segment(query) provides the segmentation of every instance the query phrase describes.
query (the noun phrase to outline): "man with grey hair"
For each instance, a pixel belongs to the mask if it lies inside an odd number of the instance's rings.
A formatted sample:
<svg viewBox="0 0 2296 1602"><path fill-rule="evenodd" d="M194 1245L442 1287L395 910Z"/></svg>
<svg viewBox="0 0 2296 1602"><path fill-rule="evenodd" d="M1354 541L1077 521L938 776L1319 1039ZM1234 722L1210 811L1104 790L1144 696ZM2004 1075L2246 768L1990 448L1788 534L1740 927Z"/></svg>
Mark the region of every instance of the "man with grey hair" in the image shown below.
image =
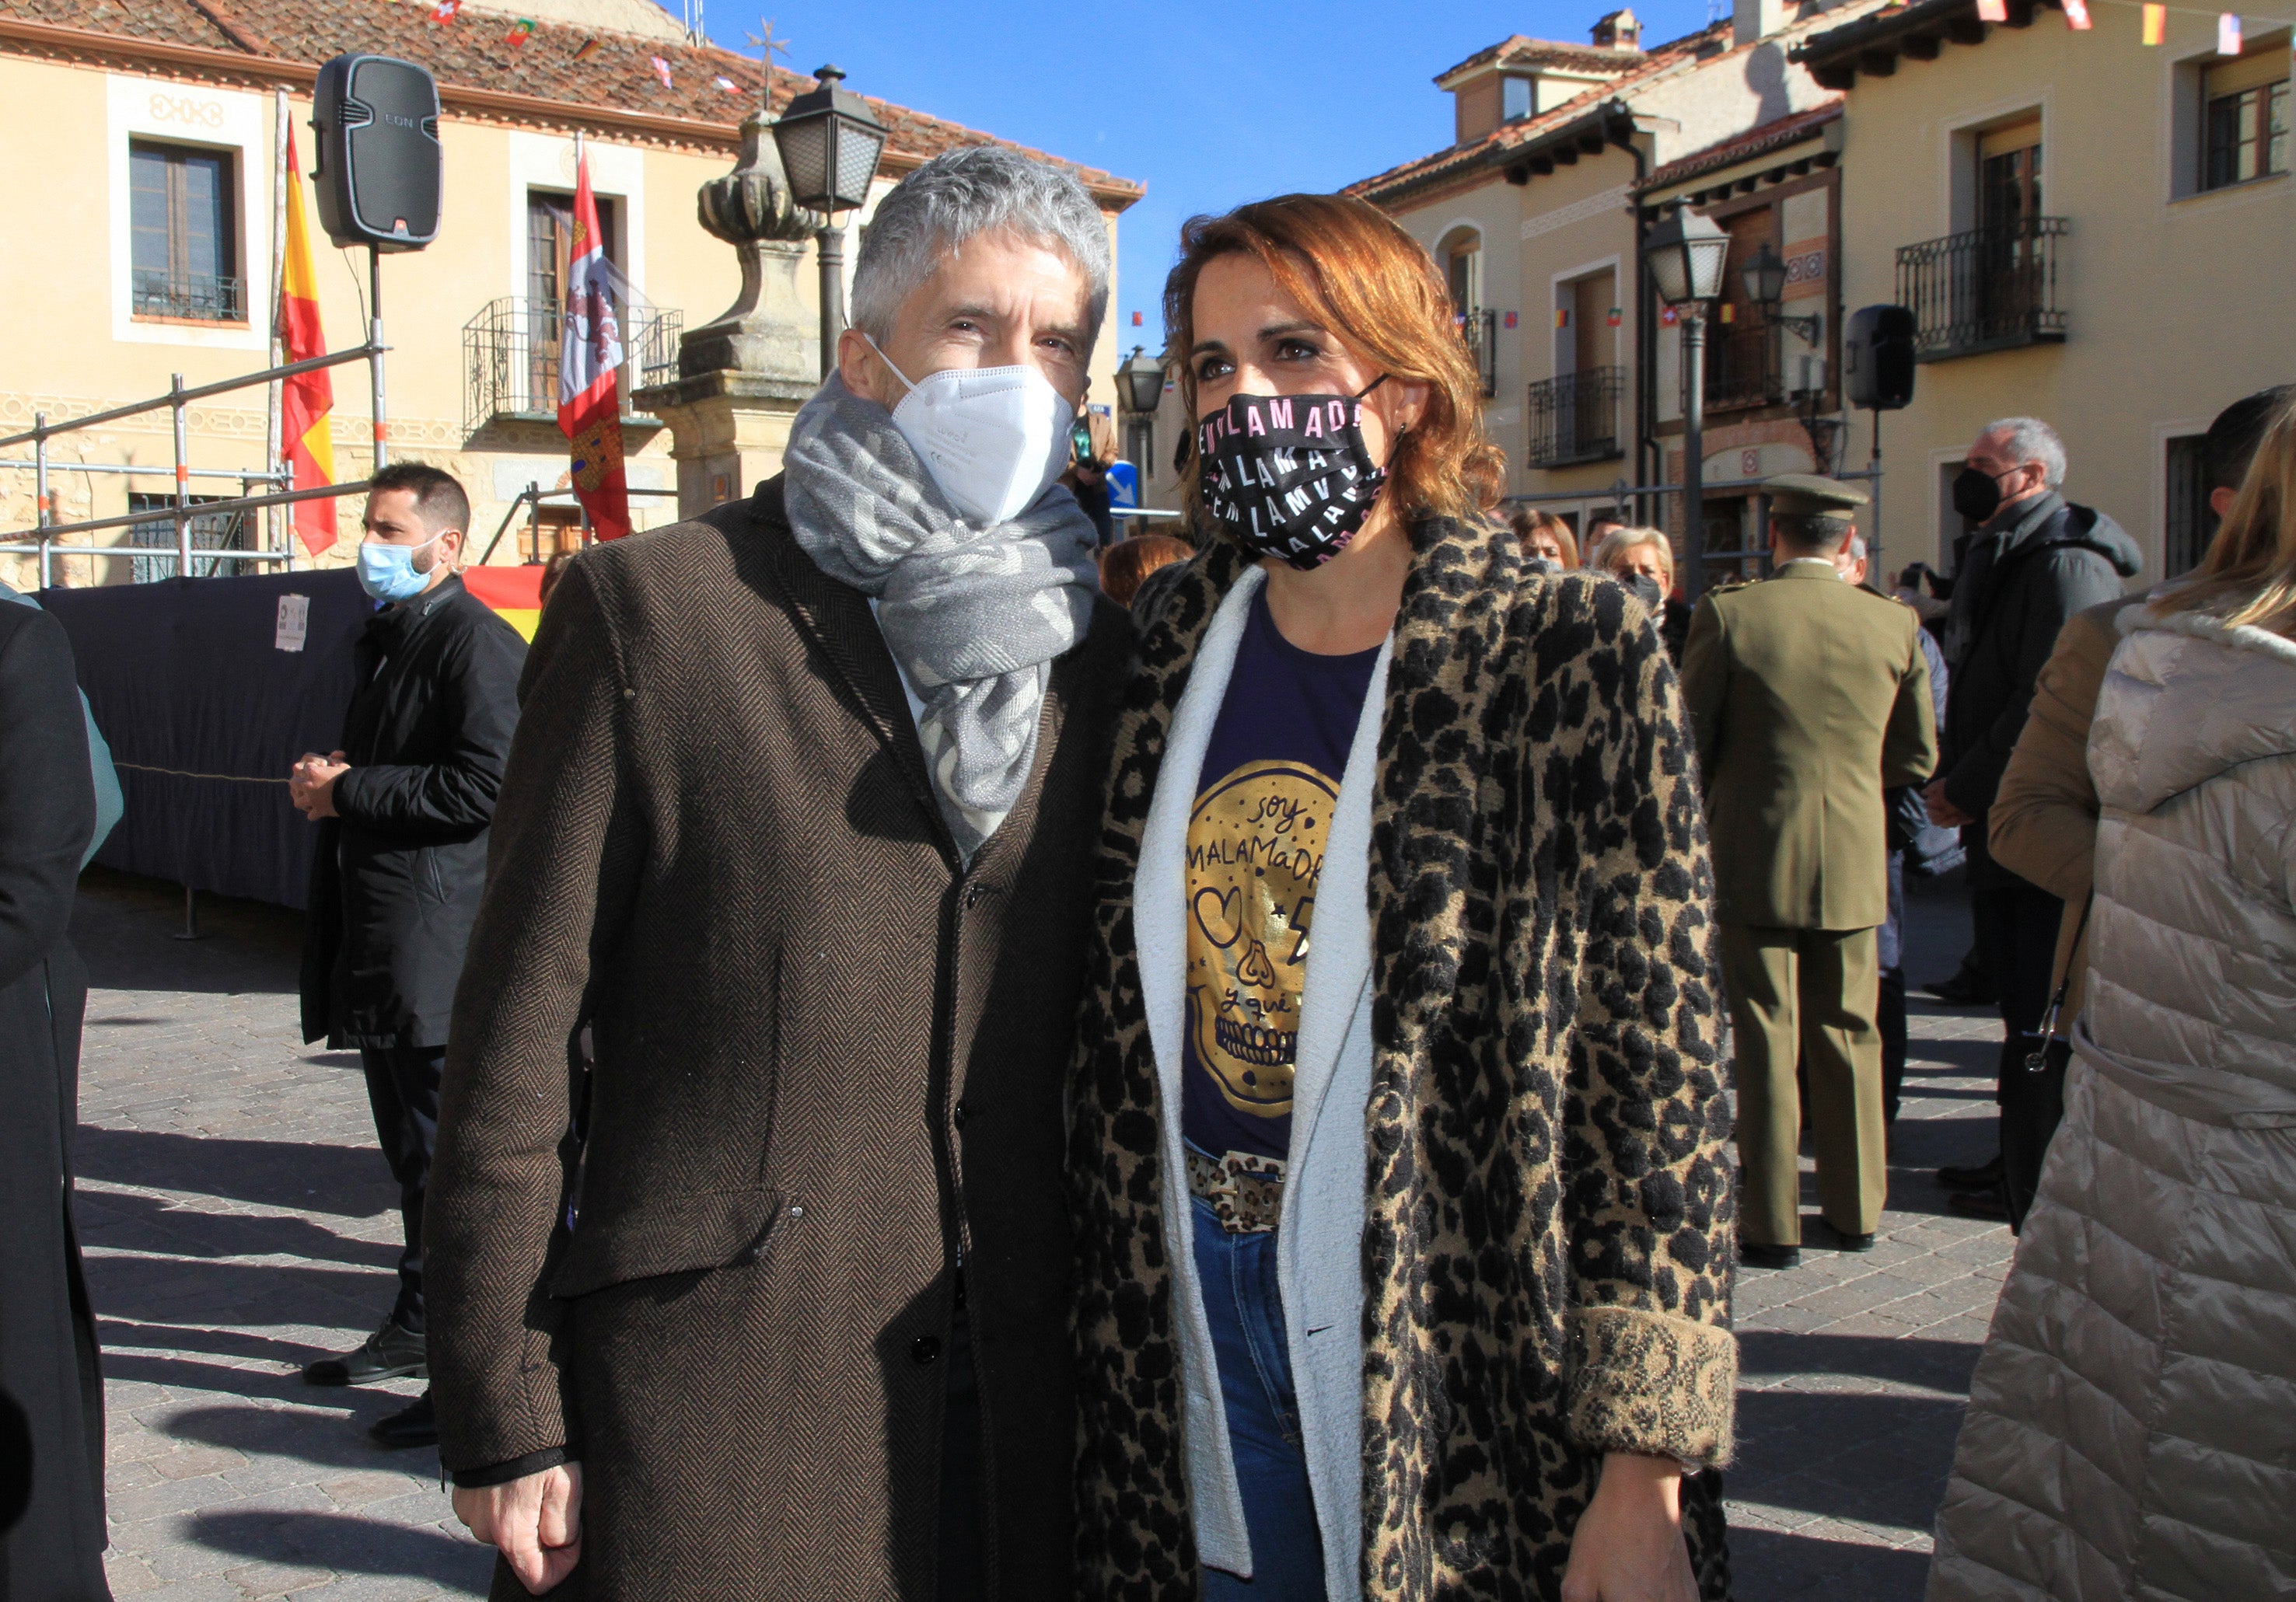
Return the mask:
<svg viewBox="0 0 2296 1602"><path fill-rule="evenodd" d="M2011 417L1989 423L1976 435L1952 488L1952 505L1974 526L1955 575L1947 631L1950 687L1941 763L1924 796L1932 822L1961 829L1967 862L1979 965L1994 984L2005 1034L2000 1062L2004 1075L2033 1050L2046 1000L2062 903L1995 862L1988 851L1986 814L2025 721L2038 676L2068 617L2117 595L2142 566L2138 547L2109 515L2068 502L2059 491L2067 472L2067 452L2054 429L2038 418ZM1983 1163L1939 1170L1960 1211L1995 1220L2009 1217L1998 1155ZM2004 1140L2013 1139L2005 1111Z"/></svg>
<svg viewBox="0 0 2296 1602"><path fill-rule="evenodd" d="M570 1585L587 1601L890 1597L1024 1601L1070 1594L1071 1420L1062 1104L1092 901L1092 851L1130 622L1095 592L1093 526L1058 479L1109 289L1105 221L1072 174L998 146L937 157L882 199L867 233L833 370L794 422L782 475L689 522L586 552L567 570L545 612L522 686L526 712L496 808L490 879L454 1017L430 1197L430 1347L442 1453L461 1517L499 1551L496 1598ZM593 1059L570 1072L570 1043L587 1026Z"/></svg>

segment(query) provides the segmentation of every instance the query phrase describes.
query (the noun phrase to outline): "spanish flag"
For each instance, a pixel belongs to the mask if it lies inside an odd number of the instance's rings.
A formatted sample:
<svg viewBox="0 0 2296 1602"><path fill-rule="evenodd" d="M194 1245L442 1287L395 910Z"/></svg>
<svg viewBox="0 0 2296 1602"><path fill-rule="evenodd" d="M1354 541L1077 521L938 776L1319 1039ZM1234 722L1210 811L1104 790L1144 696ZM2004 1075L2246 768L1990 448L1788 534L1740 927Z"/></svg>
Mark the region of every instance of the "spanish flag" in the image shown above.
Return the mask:
<svg viewBox="0 0 2296 1602"><path fill-rule="evenodd" d="M545 569L541 565L529 564L512 567L472 566L463 569L461 576L467 591L504 619L530 643L535 634L541 613L540 581Z"/></svg>
<svg viewBox="0 0 2296 1602"><path fill-rule="evenodd" d="M284 364L325 355L294 133L289 129L284 264L278 310L278 331ZM324 369L289 377L282 383L283 460L291 469L291 488L301 491L335 484L329 419L332 403L331 372ZM314 556L330 548L337 542L335 499L316 498L292 503L292 522L297 535Z"/></svg>

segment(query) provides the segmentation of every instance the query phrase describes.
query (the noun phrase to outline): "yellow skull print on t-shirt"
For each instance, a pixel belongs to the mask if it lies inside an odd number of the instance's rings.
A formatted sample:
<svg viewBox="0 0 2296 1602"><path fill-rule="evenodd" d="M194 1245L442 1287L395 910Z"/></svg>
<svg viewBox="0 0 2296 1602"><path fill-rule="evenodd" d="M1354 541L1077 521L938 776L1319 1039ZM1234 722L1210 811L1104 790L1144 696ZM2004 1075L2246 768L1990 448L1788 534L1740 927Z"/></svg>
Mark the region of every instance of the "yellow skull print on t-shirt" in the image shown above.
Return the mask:
<svg viewBox="0 0 2296 1602"><path fill-rule="evenodd" d="M1187 999L1189 1030L1198 1059L1234 1110L1265 1117L1286 1116L1291 1112L1297 1037L1315 895L1336 800L1337 781L1302 762L1278 760L1246 763L1200 792L1189 821L1186 846L1186 886L1189 901Z"/></svg>

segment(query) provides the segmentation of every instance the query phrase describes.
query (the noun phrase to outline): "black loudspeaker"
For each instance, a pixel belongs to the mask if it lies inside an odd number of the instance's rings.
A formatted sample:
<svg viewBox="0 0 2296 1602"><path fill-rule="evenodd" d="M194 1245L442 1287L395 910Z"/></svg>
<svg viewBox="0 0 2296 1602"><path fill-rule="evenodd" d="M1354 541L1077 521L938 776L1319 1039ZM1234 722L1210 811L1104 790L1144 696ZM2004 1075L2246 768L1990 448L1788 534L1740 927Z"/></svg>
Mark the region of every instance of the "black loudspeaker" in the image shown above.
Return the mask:
<svg viewBox="0 0 2296 1602"><path fill-rule="evenodd" d="M442 150L438 137L439 94L432 75L418 64L383 56L347 53L323 65L315 88L313 121L318 163L314 176L320 224L336 247L365 243L385 252L419 250L437 238L442 182Z"/></svg>
<svg viewBox="0 0 2296 1602"><path fill-rule="evenodd" d="M1898 410L1908 405L1914 394L1915 318L1911 309L1897 305L1874 305L1859 309L1849 317L1842 341L1847 400L1850 406L1875 410Z"/></svg>

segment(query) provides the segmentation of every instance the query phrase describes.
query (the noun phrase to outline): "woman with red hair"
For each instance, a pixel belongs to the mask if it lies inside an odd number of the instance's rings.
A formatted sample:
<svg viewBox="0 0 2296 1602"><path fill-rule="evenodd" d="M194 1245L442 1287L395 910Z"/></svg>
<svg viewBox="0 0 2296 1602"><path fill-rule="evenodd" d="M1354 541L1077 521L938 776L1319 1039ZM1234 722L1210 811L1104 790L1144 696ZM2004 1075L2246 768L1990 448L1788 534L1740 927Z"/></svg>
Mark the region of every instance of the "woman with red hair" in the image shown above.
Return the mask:
<svg viewBox="0 0 2296 1602"><path fill-rule="evenodd" d="M1480 386L1432 262L1391 220L1353 199L1295 195L1189 223L1164 308L1197 426L1187 499L1198 555L1152 576L1135 603L1140 662L1118 730L1070 1132L1078 1234L1078 1594L1208 1600L1477 1596L1668 1602L1727 1593L1718 1480L1732 1436L1735 1345L1725 1324L1733 1222L1707 846L1676 681L1648 614L1620 585L1535 563L1521 535L1494 518L1502 461L1481 435Z"/></svg>

